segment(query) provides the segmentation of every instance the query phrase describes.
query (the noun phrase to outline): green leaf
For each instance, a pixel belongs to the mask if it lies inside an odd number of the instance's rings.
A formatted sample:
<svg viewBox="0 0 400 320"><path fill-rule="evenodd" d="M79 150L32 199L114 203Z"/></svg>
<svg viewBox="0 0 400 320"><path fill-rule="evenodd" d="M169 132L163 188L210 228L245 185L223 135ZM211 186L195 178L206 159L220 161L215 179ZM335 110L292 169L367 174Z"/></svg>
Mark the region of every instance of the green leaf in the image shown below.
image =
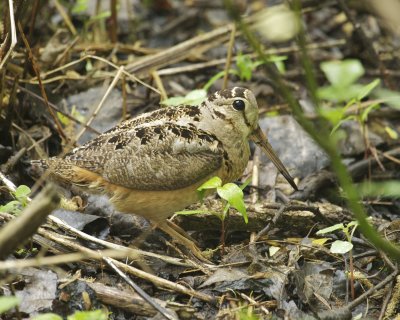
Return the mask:
<svg viewBox="0 0 400 320"><path fill-rule="evenodd" d="M88 0L77 0L71 11L72 11L73 14L81 14L88 9Z"/></svg>
<svg viewBox="0 0 400 320"><path fill-rule="evenodd" d="M375 79L370 83L364 86L360 91L357 97L358 102L370 94L380 83L380 79Z"/></svg>
<svg viewBox="0 0 400 320"><path fill-rule="evenodd" d="M252 60L249 55L238 54L236 62L237 69L238 67L239 76L242 81L248 81L251 79L252 75L253 68L253 64Z"/></svg>
<svg viewBox="0 0 400 320"><path fill-rule="evenodd" d="M353 246L353 244L347 241L345 241L337 240L333 242L330 249L330 252L338 254L344 254L352 250Z"/></svg>
<svg viewBox="0 0 400 320"><path fill-rule="evenodd" d="M240 189L243 190L249 185L252 180L252 177L249 177L244 183L240 185Z"/></svg>
<svg viewBox="0 0 400 320"><path fill-rule="evenodd" d="M326 234L326 233L330 233L337 230L343 230L344 228L344 227L343 223L339 223L341 224L336 224L332 226L322 229L316 232L317 235Z"/></svg>
<svg viewBox="0 0 400 320"><path fill-rule="evenodd" d="M400 109L400 93L386 89L381 88L377 88L374 92L374 96L382 100L393 108Z"/></svg>
<svg viewBox="0 0 400 320"><path fill-rule="evenodd" d="M106 320L108 319L108 315L101 310L97 310L93 311L79 311L74 313L74 314L67 317L67 320Z"/></svg>
<svg viewBox="0 0 400 320"><path fill-rule="evenodd" d="M0 314L2 314L11 309L17 306L20 302L20 298L13 296L2 296L4 297L0 297Z"/></svg>
<svg viewBox="0 0 400 320"><path fill-rule="evenodd" d="M376 182L374 183L368 182L358 185L358 190L361 197L372 196L400 197L400 181L394 180L388 180L390 181L382 182Z"/></svg>
<svg viewBox="0 0 400 320"><path fill-rule="evenodd" d="M244 219L245 223L248 223L248 218L246 209L243 198L243 192L241 188L235 184L233 183L228 183L216 189L219 196L223 199L224 199L233 207L242 214L242 215Z"/></svg>
<svg viewBox="0 0 400 320"><path fill-rule="evenodd" d="M369 105L362 113L361 116L361 120L364 124L368 119L368 116L370 112L374 109L378 109L380 106L380 104L376 103Z"/></svg>
<svg viewBox="0 0 400 320"><path fill-rule="evenodd" d="M319 113L330 122L334 125L337 125L342 119L344 115L344 108L337 108L325 107L321 107L323 108L319 108Z"/></svg>
<svg viewBox="0 0 400 320"><path fill-rule="evenodd" d="M276 67L281 74L283 74L286 72L286 68L284 62L286 59L287 61L287 56L284 56L272 55L268 58L268 62L269 61L275 64Z"/></svg>
<svg viewBox="0 0 400 320"><path fill-rule="evenodd" d="M357 97L357 96L362 89L362 85L358 84L354 84L350 85L346 86L348 87L336 86L334 85L322 87L317 89L317 94L319 98L335 102L339 102L348 101L353 98Z"/></svg>
<svg viewBox="0 0 400 320"><path fill-rule="evenodd" d="M204 101L207 97L207 91L203 89L196 89L198 90L193 90L188 93L185 97L186 100L188 104L192 104L196 105L199 104Z"/></svg>
<svg viewBox="0 0 400 320"><path fill-rule="evenodd" d="M65 126L68 126L70 123L70 119L61 113L59 112L56 113L57 117L61 123Z"/></svg>
<svg viewBox="0 0 400 320"><path fill-rule="evenodd" d="M333 86L345 88L353 84L363 75L365 71L360 61L355 59L349 59L341 61L330 61L322 62L320 66L328 80Z"/></svg>
<svg viewBox="0 0 400 320"><path fill-rule="evenodd" d="M387 134L388 134L391 139L396 140L398 139L398 134L395 130L388 126L385 126L385 130Z"/></svg>
<svg viewBox="0 0 400 320"><path fill-rule="evenodd" d="M181 96L168 98L168 99L161 101L161 105L162 104L170 106L177 106L182 104L197 105L201 103L206 99L207 95L207 91L203 89L199 89L197 90L193 90L183 97Z"/></svg>
<svg viewBox="0 0 400 320"><path fill-rule="evenodd" d="M15 190L14 194L17 199L26 199L29 195L31 193L31 189L27 186L25 185L21 185Z"/></svg>
<svg viewBox="0 0 400 320"><path fill-rule="evenodd" d="M200 191L208 189L215 189L221 186L222 185L222 181L218 176L214 176L202 184L197 190Z"/></svg>
<svg viewBox="0 0 400 320"><path fill-rule="evenodd" d="M352 226L357 227L359 225L358 221L352 221L347 224L347 228L354 227Z"/></svg>
<svg viewBox="0 0 400 320"><path fill-rule="evenodd" d="M41 314L36 316L31 320L62 320L63 318L56 314L52 313L44 313L46 314Z"/></svg>
<svg viewBox="0 0 400 320"><path fill-rule="evenodd" d="M4 206L0 206L0 212L4 212L11 213L15 214L21 212L21 207L22 207L20 202L16 200L12 200L14 201L11 201L5 205Z"/></svg>
<svg viewBox="0 0 400 320"><path fill-rule="evenodd" d="M215 189L221 186L222 184L222 180L217 176L211 178L202 184L197 190L199 197L202 200L204 197L205 191L211 189Z"/></svg>

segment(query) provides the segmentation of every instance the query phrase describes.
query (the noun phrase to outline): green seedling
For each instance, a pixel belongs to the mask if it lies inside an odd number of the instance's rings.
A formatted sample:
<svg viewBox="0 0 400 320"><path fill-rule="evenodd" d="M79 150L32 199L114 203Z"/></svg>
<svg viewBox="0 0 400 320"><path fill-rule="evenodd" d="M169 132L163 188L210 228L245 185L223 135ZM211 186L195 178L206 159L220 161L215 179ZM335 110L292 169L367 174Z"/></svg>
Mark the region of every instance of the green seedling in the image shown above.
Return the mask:
<svg viewBox="0 0 400 320"><path fill-rule="evenodd" d="M372 94L381 90L379 88L380 80L376 79L366 85L362 85L357 82L361 76L366 72L359 60L348 59L350 60L325 62L321 64L321 68L331 85L320 88L317 92L319 98L338 104L348 101L344 106L322 107L318 109L320 115L332 123L333 127L331 133L334 134L344 122L351 120L357 121L360 125L364 138L366 146L368 147L366 128L369 115L372 111L380 108L380 103L385 100L379 100L375 102L366 103L367 106L362 106L362 100ZM389 126L385 126L385 131L391 139L398 139L398 133ZM356 107L355 112L349 115L350 107Z"/></svg>
<svg viewBox="0 0 400 320"><path fill-rule="evenodd" d="M67 320L107 320L108 318L108 314L101 310L95 310L93 311L78 311L71 315L67 317ZM47 313L45 314L41 314L31 319L33 320L62 320L63 318L56 314L52 313Z"/></svg>
<svg viewBox="0 0 400 320"><path fill-rule="evenodd" d="M14 214L19 214L22 210L22 209L26 207L28 203L28 197L31 192L30 188L24 185L20 185L15 191L16 192L11 192L12 195L15 199L6 204L7 205L0 206L0 212L6 212Z"/></svg>
<svg viewBox="0 0 400 320"><path fill-rule="evenodd" d="M228 214L230 207L235 208L242 216L246 225L248 222L248 217L246 209L244 202L243 193L243 189L247 186L250 181L250 179L240 186L233 183L227 183L222 186L222 181L219 177L215 176L210 179L204 183L197 189L199 197L202 201L207 192L214 190L216 190L218 195L225 202L223 210L219 212L218 211L198 210L187 210L176 212L176 214L183 215L199 214L210 213L218 217L221 221L221 248L222 254L224 253L225 233L225 220Z"/></svg>
<svg viewBox="0 0 400 320"><path fill-rule="evenodd" d="M1 297L0 298L0 315L5 313L6 312L19 305L21 301L19 300L21 299L15 296L3 296Z"/></svg>
<svg viewBox="0 0 400 320"><path fill-rule="evenodd" d="M243 190L249 182L247 182L239 187L239 186L233 183L229 183L222 185L222 181L219 177L215 176L208 180L204 183L197 189L199 197L202 201L207 191L215 189L220 198L226 201L224 208L222 212L213 212L202 210L187 210L176 212L176 214L184 215L197 214L207 213L209 212L218 217L222 221L224 221L228 212L230 207L235 208L243 217L245 223L248 223L248 218L246 208L244 203L243 194Z"/></svg>
<svg viewBox="0 0 400 320"><path fill-rule="evenodd" d="M343 254L347 253L351 251L353 247L353 245L351 242L354 233L358 225L357 221L353 221L345 225L342 223L331 226L318 231L316 234L319 235L330 233L340 230L341 231L345 234L347 241L338 240L334 241L331 245L330 252L331 252L335 254Z"/></svg>

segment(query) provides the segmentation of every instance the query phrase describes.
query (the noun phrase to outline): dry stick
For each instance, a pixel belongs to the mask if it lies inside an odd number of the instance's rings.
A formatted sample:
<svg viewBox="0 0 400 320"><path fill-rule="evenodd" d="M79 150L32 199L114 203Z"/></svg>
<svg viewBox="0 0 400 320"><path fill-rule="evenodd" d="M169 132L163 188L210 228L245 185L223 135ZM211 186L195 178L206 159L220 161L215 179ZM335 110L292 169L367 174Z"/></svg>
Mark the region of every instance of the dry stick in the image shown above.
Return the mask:
<svg viewBox="0 0 400 320"><path fill-rule="evenodd" d="M66 117L70 120L84 127L94 133L99 134L101 133L92 127L74 117L58 108L57 106L50 102L49 103L50 108L51 108L57 112L61 113L62 115ZM19 86L18 87L19 90L26 93L32 97L33 97L43 102L44 102L44 99L35 93L23 87Z"/></svg>
<svg viewBox="0 0 400 320"><path fill-rule="evenodd" d="M116 245L117 248L101 250L94 252L84 252L85 248L73 241L55 232L48 231L45 228L39 227L37 231L38 235L66 249L80 251L75 253L71 253L59 254L55 256L41 257L36 257L31 259L19 260L12 260L0 262L0 270L14 269L18 269L30 267L35 267L51 265L63 264L81 261L87 259L102 260L105 256L115 258L124 259L128 258L137 261L147 254L138 254L138 250L126 247ZM9 221L15 217L6 213L0 213L0 217L4 219L2 220ZM182 263L174 265L189 267L193 267L190 265ZM159 258L159 255L149 253L148 257L154 257Z"/></svg>
<svg viewBox="0 0 400 320"><path fill-rule="evenodd" d="M143 279L152 282L155 286L175 291L184 294L195 297L199 299L211 303L213 303L217 300L211 296L183 286L156 276L123 263L113 259L109 258L113 263L126 272ZM56 234L54 234L53 241L57 240L63 244L81 251L80 253L74 254L68 254L59 256L30 259L31 261L36 260L40 262L51 263L55 264L71 262L89 258L98 259L103 259L104 257L101 252L97 252L88 248L82 246L70 240L62 239ZM24 267L34 265L33 263L28 263L24 261L6 261L0 264L0 270L10 268ZM119 253L106 250L102 253L113 255L119 255ZM125 256L129 256L129 254L132 249L126 248L122 255ZM39 233L43 233L44 229L39 227ZM44 265L43 263L36 265ZM59 239L56 239L57 235Z"/></svg>
<svg viewBox="0 0 400 320"><path fill-rule="evenodd" d="M139 295L156 310L165 318L171 320L177 320L177 318L173 315L171 315L167 309L163 307L159 304L153 299L143 290L116 266L110 258L106 257L102 258L108 265L114 271L126 282L136 291L138 295Z"/></svg>
<svg viewBox="0 0 400 320"><path fill-rule="evenodd" d="M151 68L157 69L164 66L183 60L191 54L191 49L197 46L207 45L216 40L224 40L233 28L232 25L226 25L218 28L210 32L200 35L169 48L150 56L147 56L126 66L126 71L144 74Z"/></svg>
<svg viewBox="0 0 400 320"><path fill-rule="evenodd" d="M39 86L42 95L44 99L45 104L49 111L55 123L60 135L67 141L68 141L68 139L65 134L61 125L56 115L52 109L49 105L48 98L45 90L41 80L40 73L29 44L24 34L23 29L19 21L18 24L18 28L21 35L23 41L28 51L28 55L30 60L31 60L32 66L37 77L38 78Z"/></svg>
<svg viewBox="0 0 400 320"><path fill-rule="evenodd" d="M131 290L120 289L113 287L108 286L98 282L94 283L89 281L82 280L91 288L95 291L96 296L99 301L108 306L117 307L120 311L121 309L137 316L149 317L153 317L158 313L151 306L144 302L142 298ZM163 305L167 305L169 303L155 298L154 299ZM178 306L184 310L185 306Z"/></svg>
<svg viewBox="0 0 400 320"><path fill-rule="evenodd" d="M116 43L117 41L117 29L118 25L117 16L117 1L115 0L111 0L110 7L111 5L111 15L110 20L111 24L110 33L110 39L112 43Z"/></svg>
<svg viewBox="0 0 400 320"><path fill-rule="evenodd" d="M381 311L378 320L380 320L384 319L385 316L387 320L388 318L386 315L387 311L387 307L393 292L393 289L395 285L392 283L389 288L389 289L386 294L381 307Z"/></svg>
<svg viewBox="0 0 400 320"><path fill-rule="evenodd" d="M77 60L68 63L63 66L57 68L47 72L42 75L43 78L45 78L51 74L61 71L65 69L74 65L78 64L83 61L90 58L100 61L108 65L117 70L119 70L119 67L113 63L101 57L100 57L93 55L86 55ZM137 82L157 93L160 94L158 90L144 82L124 69L123 74L133 81ZM32 78L28 83L34 84L38 84L38 80L35 80L35 78Z"/></svg>
<svg viewBox="0 0 400 320"><path fill-rule="evenodd" d="M127 76L123 75L121 83L122 93L122 121L126 120L127 118L127 92L126 88L127 86L126 77Z"/></svg>
<svg viewBox="0 0 400 320"><path fill-rule="evenodd" d="M195 297L203 301L214 304L218 300L214 297L197 291L196 290L187 288L177 283L172 282L165 279L154 276L143 271L113 259L111 261L126 272L133 275L141 278L148 281L152 282L155 286L172 290L172 291Z"/></svg>
<svg viewBox="0 0 400 320"><path fill-rule="evenodd" d="M396 268L388 277L375 286L372 287L363 294L353 301L346 306L346 308L351 309L353 309L360 304L372 294L387 284L394 280L394 279L398 274L399 270Z"/></svg>
<svg viewBox="0 0 400 320"><path fill-rule="evenodd" d="M39 4L40 0L35 0L33 6L33 10L32 8L31 14L29 28L28 37L31 38L33 34L34 29L37 17L39 6Z"/></svg>
<svg viewBox="0 0 400 320"><path fill-rule="evenodd" d="M76 229L65 223L60 219L54 216L49 216L48 219L58 227L84 240L90 241L108 248L120 250L126 250L126 247L109 242L96 238ZM166 256L161 255L154 253L138 249L128 248L131 255L153 257L174 265L189 267L194 267L193 263L184 262L182 259Z"/></svg>
<svg viewBox="0 0 400 320"><path fill-rule="evenodd" d="M192 64L185 66L174 67L158 70L158 74L161 76L168 75L173 75L179 73L194 72L198 70L206 68L213 67L225 64L227 60L226 58L222 58L206 62L196 63L198 64ZM306 46L308 50L312 50L342 46L346 44L346 42L343 38L338 40L333 40L320 43L311 43ZM271 55L276 54L274 55L292 53L299 51L299 47L294 45L288 47L275 49L271 49L265 50L265 54ZM259 55L252 53L248 55L253 58ZM237 57L233 57L231 61L236 61Z"/></svg>
<svg viewBox="0 0 400 320"><path fill-rule="evenodd" d="M225 67L224 74L222 89L226 89L227 87L229 72L230 66L231 66L233 51L235 39L236 31L236 27L237 26L233 25L229 42L227 50L227 55Z"/></svg>
<svg viewBox="0 0 400 320"><path fill-rule="evenodd" d="M165 88L161 79L157 71L155 70L154 69L151 73L151 75L157 87L160 92L161 97L161 101L166 100L168 97Z"/></svg>
<svg viewBox="0 0 400 320"><path fill-rule="evenodd" d="M39 195L24 209L20 215L8 223L1 229L0 236L0 259L4 259L18 247L22 243L32 236L36 232L38 227L43 224L47 217L58 205L60 199L55 190L51 185L49 185L41 191Z"/></svg>
<svg viewBox="0 0 400 320"><path fill-rule="evenodd" d="M71 41L61 54L59 54L57 58L52 64L54 66L58 65L60 61L62 61L70 50L73 48L80 39L80 36L78 35Z"/></svg>
<svg viewBox="0 0 400 320"><path fill-rule="evenodd" d="M77 32L72 22L64 8L59 2L58 0L53 0L53 3L57 10L60 15L64 21L64 22L69 30L74 36L77 35Z"/></svg>
<svg viewBox="0 0 400 320"><path fill-rule="evenodd" d="M17 43L16 29L15 24L14 13L13 4L13 0L8 0L9 10L10 25L11 31L11 43L9 48L6 54L0 64L0 71L6 62L13 51L14 48Z"/></svg>
<svg viewBox="0 0 400 320"><path fill-rule="evenodd" d="M123 71L124 67L122 65L118 70L118 71L109 87L108 88L97 107L93 112L91 116L85 124L90 125L93 121L104 104L107 98L117 83ZM83 135L86 130L86 127L83 127L81 131L79 132L75 138L75 141L78 141L82 135Z"/></svg>

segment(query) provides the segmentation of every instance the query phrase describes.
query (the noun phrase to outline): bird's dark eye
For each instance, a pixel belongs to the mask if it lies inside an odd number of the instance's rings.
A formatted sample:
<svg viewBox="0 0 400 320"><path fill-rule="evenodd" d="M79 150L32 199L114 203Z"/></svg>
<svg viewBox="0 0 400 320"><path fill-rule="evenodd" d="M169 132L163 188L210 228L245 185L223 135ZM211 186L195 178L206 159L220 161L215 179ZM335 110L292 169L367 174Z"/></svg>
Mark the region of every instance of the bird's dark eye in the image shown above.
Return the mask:
<svg viewBox="0 0 400 320"><path fill-rule="evenodd" d="M235 100L232 105L234 109L235 109L239 111L241 111L245 109L245 102L242 100Z"/></svg>

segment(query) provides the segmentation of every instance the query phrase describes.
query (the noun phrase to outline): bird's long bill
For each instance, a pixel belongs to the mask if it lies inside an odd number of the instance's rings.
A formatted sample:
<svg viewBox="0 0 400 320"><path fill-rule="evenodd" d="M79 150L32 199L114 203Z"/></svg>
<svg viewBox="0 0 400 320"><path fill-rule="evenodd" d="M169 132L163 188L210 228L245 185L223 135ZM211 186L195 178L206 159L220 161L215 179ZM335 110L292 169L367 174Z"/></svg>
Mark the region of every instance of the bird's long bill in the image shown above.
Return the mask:
<svg viewBox="0 0 400 320"><path fill-rule="evenodd" d="M298 189L293 179L281 161L275 153L272 147L268 141L265 135L260 127L258 126L254 133L250 136L251 140L255 143L262 148L262 149L277 168L279 171L286 179L295 190L299 190Z"/></svg>

